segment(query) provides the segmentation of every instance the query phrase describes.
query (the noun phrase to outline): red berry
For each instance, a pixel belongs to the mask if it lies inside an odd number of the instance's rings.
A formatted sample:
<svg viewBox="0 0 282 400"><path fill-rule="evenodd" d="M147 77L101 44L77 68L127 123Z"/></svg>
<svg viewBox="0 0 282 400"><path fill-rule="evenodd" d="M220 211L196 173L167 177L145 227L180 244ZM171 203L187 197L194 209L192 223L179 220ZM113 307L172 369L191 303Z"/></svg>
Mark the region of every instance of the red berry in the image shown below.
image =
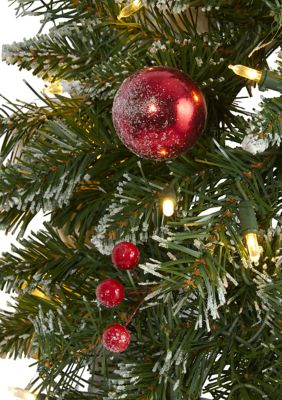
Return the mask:
<svg viewBox="0 0 282 400"><path fill-rule="evenodd" d="M138 264L139 260L139 251L137 247L133 243L127 242L121 242L115 246L112 252L112 261L114 265L118 268L122 270L128 270L132 269Z"/></svg>
<svg viewBox="0 0 282 400"><path fill-rule="evenodd" d="M99 284L96 289L96 296L99 303L109 308L116 306L121 303L124 298L124 288L122 284L118 281L114 279L106 279Z"/></svg>
<svg viewBox="0 0 282 400"><path fill-rule="evenodd" d="M112 352L116 352L117 353L126 350L130 343L130 333L127 329L127 328L119 324L115 324L108 327L107 327L103 333L102 340L103 346L107 349Z"/></svg>

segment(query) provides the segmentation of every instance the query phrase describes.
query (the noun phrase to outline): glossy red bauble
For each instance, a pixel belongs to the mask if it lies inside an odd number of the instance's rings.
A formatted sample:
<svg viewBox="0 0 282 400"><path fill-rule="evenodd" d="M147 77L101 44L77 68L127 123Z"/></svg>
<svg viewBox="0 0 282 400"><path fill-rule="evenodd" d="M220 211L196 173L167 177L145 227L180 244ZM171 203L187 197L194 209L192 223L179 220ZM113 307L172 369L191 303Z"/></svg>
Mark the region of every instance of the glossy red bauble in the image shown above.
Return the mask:
<svg viewBox="0 0 282 400"><path fill-rule="evenodd" d="M99 303L106 307L110 308L116 306L122 302L124 298L124 288L122 284L118 281L114 279L106 279L99 284L96 289L96 296Z"/></svg>
<svg viewBox="0 0 282 400"><path fill-rule="evenodd" d="M115 246L112 252L112 261L114 265L118 268L122 270L128 270L132 269L138 264L139 260L139 251L137 247L133 243L127 242L121 242Z"/></svg>
<svg viewBox="0 0 282 400"><path fill-rule="evenodd" d="M107 349L112 352L121 352L125 350L126 350L130 343L130 337L131 337L130 333L127 329L127 328L119 324L115 324L106 328L104 332L103 333L102 340L103 346Z"/></svg>
<svg viewBox="0 0 282 400"><path fill-rule="evenodd" d="M113 122L117 133L121 140L129 150L141 157L156 160L168 160L178 156L193 145L201 134L205 126L207 115L206 103L202 92L192 79L177 69L166 67L150 67L137 72L124 81L116 94L113 105Z"/></svg>

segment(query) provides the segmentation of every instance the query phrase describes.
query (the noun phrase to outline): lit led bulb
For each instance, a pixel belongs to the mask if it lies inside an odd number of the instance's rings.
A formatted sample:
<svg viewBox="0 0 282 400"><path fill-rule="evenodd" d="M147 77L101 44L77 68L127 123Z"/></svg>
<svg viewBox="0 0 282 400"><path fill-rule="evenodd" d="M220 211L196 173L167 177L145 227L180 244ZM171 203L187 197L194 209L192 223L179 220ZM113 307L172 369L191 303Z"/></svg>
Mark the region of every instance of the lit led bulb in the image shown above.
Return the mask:
<svg viewBox="0 0 282 400"><path fill-rule="evenodd" d="M126 18L130 16L139 10L143 5L141 0L133 0L126 6L122 9L118 17L119 20L123 18Z"/></svg>
<svg viewBox="0 0 282 400"><path fill-rule="evenodd" d="M26 390L18 388L9 388L9 393L11 396L10 398L14 400L36 400L36 398L37 396L33 394Z"/></svg>
<svg viewBox="0 0 282 400"><path fill-rule="evenodd" d="M266 70L260 71L241 65L229 65L228 67L236 74L250 80L257 82L261 91L268 90L266 89L271 89L282 93L282 76L278 74L274 71Z"/></svg>
<svg viewBox="0 0 282 400"><path fill-rule="evenodd" d="M43 299L46 300L50 301L50 298L47 296L40 290L36 288L32 293L32 295Z"/></svg>
<svg viewBox="0 0 282 400"><path fill-rule="evenodd" d="M162 206L163 208L163 213L166 217L170 217L174 214L175 206L175 202L173 198L165 197L167 198L164 198Z"/></svg>
<svg viewBox="0 0 282 400"><path fill-rule="evenodd" d="M249 255L251 262L258 262L263 249L259 246L257 234L258 228L255 212L251 202L247 200L245 200L240 203L239 208L239 217L241 224L241 228L242 234L245 240Z"/></svg>
<svg viewBox="0 0 282 400"><path fill-rule="evenodd" d="M54 82L53 82L45 88L43 89L43 93L48 95L57 94L62 94L63 92L63 87L61 81L56 81Z"/></svg>
<svg viewBox="0 0 282 400"><path fill-rule="evenodd" d="M40 290L36 288L31 292L32 295L43 299L46 300L50 301L50 298L47 296ZM23 289L28 285L28 281L25 280L21 285L21 289Z"/></svg>
<svg viewBox="0 0 282 400"><path fill-rule="evenodd" d="M247 79L249 79L254 81L258 83L261 81L262 77L262 71L258 71L254 69L241 65L229 65L228 68L232 70L236 74Z"/></svg>
<svg viewBox="0 0 282 400"><path fill-rule="evenodd" d="M260 247L258 243L257 234L255 233L247 233L245 236L247 246L249 254L250 259L254 262L258 262L261 254Z"/></svg>

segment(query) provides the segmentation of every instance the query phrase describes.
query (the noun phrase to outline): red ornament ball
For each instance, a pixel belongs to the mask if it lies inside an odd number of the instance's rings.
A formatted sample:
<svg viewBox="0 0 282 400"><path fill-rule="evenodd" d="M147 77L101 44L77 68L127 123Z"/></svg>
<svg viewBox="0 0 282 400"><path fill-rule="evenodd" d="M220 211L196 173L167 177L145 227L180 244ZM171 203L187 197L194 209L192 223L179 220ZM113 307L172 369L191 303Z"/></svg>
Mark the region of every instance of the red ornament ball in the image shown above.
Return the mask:
<svg viewBox="0 0 282 400"><path fill-rule="evenodd" d="M140 157L155 160L166 160L174 158L193 146L201 134L205 126L207 115L206 103L202 92L192 79L177 69L159 66L146 68L137 72L125 80L119 89L114 99L112 112L114 126L119 137L126 147Z"/></svg>
<svg viewBox="0 0 282 400"><path fill-rule="evenodd" d="M126 350L130 343L130 339L131 337L130 333L127 329L127 328L119 324L115 324L106 328L104 332L103 331L102 342L104 347L110 351L113 352L117 353Z"/></svg>
<svg viewBox="0 0 282 400"><path fill-rule="evenodd" d="M96 296L99 303L106 307L110 308L116 306L122 302L124 298L124 288L122 284L118 281L114 279L106 279L99 284L96 289Z"/></svg>
<svg viewBox="0 0 282 400"><path fill-rule="evenodd" d="M139 253L140 255L138 248L133 243L127 242L122 242L118 244L117 244L112 251L112 261L114 265L118 268L122 270L130 270L132 269L138 264L139 260Z"/></svg>

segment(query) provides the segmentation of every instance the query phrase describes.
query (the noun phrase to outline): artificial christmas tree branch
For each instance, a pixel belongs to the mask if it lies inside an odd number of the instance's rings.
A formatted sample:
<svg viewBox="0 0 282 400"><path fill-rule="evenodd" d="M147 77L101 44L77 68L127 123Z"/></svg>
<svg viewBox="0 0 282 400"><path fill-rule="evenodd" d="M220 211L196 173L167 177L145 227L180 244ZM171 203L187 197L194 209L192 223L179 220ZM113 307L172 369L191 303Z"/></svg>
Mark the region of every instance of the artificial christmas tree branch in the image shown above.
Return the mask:
<svg viewBox="0 0 282 400"><path fill-rule="evenodd" d="M265 0L248 2L203 0L145 1L140 9L119 20L120 11L132 2L85 0L13 1L19 15L41 15L43 27L50 20L54 23L51 33L5 47L4 59L46 79L48 83L59 81L63 91L60 95L37 94L44 105L7 104L1 108L1 135L4 141L1 149L0 222L7 231L18 229L18 237L23 236L32 218L42 211L51 219L41 230L20 241L20 245L2 255L0 262L1 288L18 296L13 312L1 312L1 355L35 357L38 375L27 388L45 396L67 399L200 400L207 392L216 400L256 400L260 397L277 400L281 391L281 149L281 98L264 99L260 113L246 112L238 103L238 94L245 83L229 71L228 64L256 65L260 69L267 69L267 56L278 47L281 16L279 4ZM141 159L124 147L116 135L111 114L113 99L121 84L138 71L158 66L175 68L188 74L202 92L207 105L208 117L205 129L195 145L176 158L161 162ZM147 83L143 82L138 100L134 99L134 91L127 92L131 105L120 122L128 126L127 118L133 117L132 129L145 120L145 128L139 133L142 139L150 126L157 136L156 121L162 121L165 132L176 109L183 116L173 121L176 125L192 115L199 98L196 92L178 103L171 95L176 87L172 84L165 99L170 105L164 108L157 100L165 90L161 83L146 104ZM247 199L258 220L257 241L261 256L258 260L251 260L242 233L239 211L241 201ZM133 271L120 269L111 256L114 246L126 241L140 250L140 260ZM105 307L96 291L101 283L110 279L119 282L124 289L124 296L115 307ZM168 185L173 185L174 212L165 217L159 203ZM127 328L131 342L119 342L121 330L104 340L104 334L115 325Z"/></svg>

